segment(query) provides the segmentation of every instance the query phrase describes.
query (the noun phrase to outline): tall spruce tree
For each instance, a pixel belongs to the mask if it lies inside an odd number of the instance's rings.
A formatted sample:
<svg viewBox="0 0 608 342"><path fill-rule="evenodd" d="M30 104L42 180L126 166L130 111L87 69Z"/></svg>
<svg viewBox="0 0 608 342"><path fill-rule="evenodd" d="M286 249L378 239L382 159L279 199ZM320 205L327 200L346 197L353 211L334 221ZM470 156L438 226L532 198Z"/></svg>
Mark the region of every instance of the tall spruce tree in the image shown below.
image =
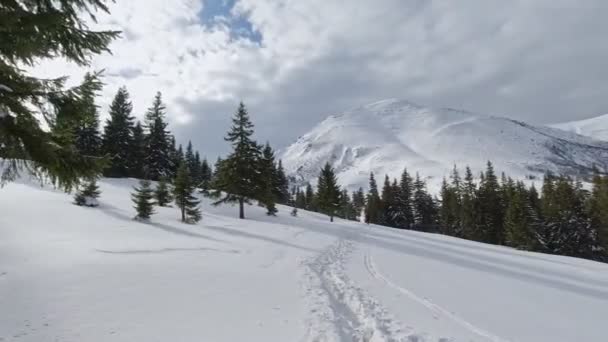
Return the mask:
<svg viewBox="0 0 608 342"><path fill-rule="evenodd" d="M462 191L462 203L460 216L460 220L462 228L462 233L465 238L473 240L480 240L482 236L478 233L476 216L477 196L476 198L477 188L471 169L468 165L465 170L465 176Z"/></svg>
<svg viewBox="0 0 608 342"><path fill-rule="evenodd" d="M414 188L413 200L414 220L416 229L421 230L434 230L437 223L437 209L436 204L431 195L427 192L425 183L417 173L413 184Z"/></svg>
<svg viewBox="0 0 608 342"><path fill-rule="evenodd" d="M154 191L151 187L151 181L143 179L139 181L139 187L134 187L134 193L131 194L132 199L136 213L135 219L144 221L149 220L154 212L153 205L154 207Z"/></svg>
<svg viewBox="0 0 608 342"><path fill-rule="evenodd" d="M382 217L382 201L381 201L378 188L373 172L371 171L369 181L369 190L367 195L365 213L365 222L369 224L380 224Z"/></svg>
<svg viewBox="0 0 608 342"><path fill-rule="evenodd" d="M283 204L287 204L289 200L289 182L284 170L281 159L279 160L276 166L274 178L273 179L275 195L278 203Z"/></svg>
<svg viewBox="0 0 608 342"><path fill-rule="evenodd" d="M533 211L530 205L529 195L523 182L518 182L515 186L512 194L509 198L505 218L505 241L507 245L517 248L527 250L534 248L534 230L535 225Z"/></svg>
<svg viewBox="0 0 608 342"><path fill-rule="evenodd" d="M195 223L201 220L202 216L199 206L200 201L193 195L195 187L190 176L187 164L183 162L178 169L177 175L174 181L173 193L175 202L181 213L181 221L185 223Z"/></svg>
<svg viewBox="0 0 608 342"><path fill-rule="evenodd" d="M83 91L82 102L83 100L83 114L81 120L75 121L75 145L79 152L84 156L88 156L93 157L101 155L101 134L99 130L99 116L98 107L95 103L95 98L97 94L95 91ZM84 83L95 81L92 74L87 73L85 76Z"/></svg>
<svg viewBox="0 0 608 342"><path fill-rule="evenodd" d="M317 211L316 198L313 187L310 183L307 183L304 196L305 198L306 206L306 210L313 211Z"/></svg>
<svg viewBox="0 0 608 342"><path fill-rule="evenodd" d="M381 224L392 227L396 227L396 220L398 213L396 192L394 187L392 186L388 175L385 175L385 179L382 190L381 207L382 209L380 225Z"/></svg>
<svg viewBox="0 0 608 342"><path fill-rule="evenodd" d="M200 180L201 178L200 184L200 188L202 192L207 193L209 191L213 173L213 171L210 166L206 158L204 158L201 163Z"/></svg>
<svg viewBox="0 0 608 342"><path fill-rule="evenodd" d="M0 182L12 181L24 170L42 179L48 180L61 188L68 190L83 178L97 177L105 164L102 159L82 154L74 145L74 133L66 130L54 131L55 115L61 107L63 114L70 117L71 122L82 122L86 120L90 106L86 95L101 90L99 74L93 74L78 86L66 90L65 83L68 78L43 79L30 76L26 70L43 60L55 58L67 60L79 66L88 66L94 56L107 51L110 43L119 36L119 32L90 30L87 24L87 18L95 18L93 14L100 11L109 13L105 0L64 0L60 1L2 1L0 8L0 23L2 34L0 53L0 136L0 159L4 160Z"/></svg>
<svg viewBox="0 0 608 342"><path fill-rule="evenodd" d="M163 177L168 177L172 175L173 163L177 161L172 160L171 141L171 136L167 129L167 123L165 122L166 108L162 101L162 96L159 91L155 97L152 105L145 114L145 122L148 132L146 163L149 173L148 177L153 180L157 180Z"/></svg>
<svg viewBox="0 0 608 342"><path fill-rule="evenodd" d="M260 202L267 208L267 215L271 216L275 216L277 212L276 206L279 190L277 189L276 178L275 159L274 152L268 142L263 148L261 157L259 160L259 176L261 179L259 185Z"/></svg>
<svg viewBox="0 0 608 342"><path fill-rule="evenodd" d="M492 244L504 244L504 210L501 197L500 188L492 163L488 161L483 180L478 191L481 225L484 233L484 237L483 241Z"/></svg>
<svg viewBox="0 0 608 342"><path fill-rule="evenodd" d="M110 165L105 171L106 177L128 177L131 175L130 164L130 148L132 144L133 118L131 115L132 111L132 105L129 99L129 93L125 87L121 87L116 94L110 107L110 117L106 122L104 129L103 142L103 152L110 157Z"/></svg>
<svg viewBox="0 0 608 342"><path fill-rule="evenodd" d="M147 177L146 172L147 167L146 164L146 137L141 123L138 120L133 128L131 144L129 148L130 154L130 176L137 178L142 179Z"/></svg>
<svg viewBox="0 0 608 342"><path fill-rule="evenodd" d="M396 226L400 228L408 229L412 227L414 223L414 217L412 205L412 198L413 188L412 179L407 170L405 168L401 175L398 191L396 193L397 209Z"/></svg>
<svg viewBox="0 0 608 342"><path fill-rule="evenodd" d="M362 187L361 187L355 192L353 192L352 198L353 208L356 217L359 218L364 216L363 209L364 211L366 203L365 200L365 195L364 191Z"/></svg>
<svg viewBox="0 0 608 342"><path fill-rule="evenodd" d="M221 198L214 203L216 205L235 202L239 204L239 218L245 219L244 205L249 203L253 199L258 199L260 194L258 192L260 180L258 171L259 160L261 152L257 143L252 140L253 131L254 126L251 121L245 105L241 102L237 111L232 120L232 126L224 139L232 144L233 150L223 162L216 168L217 178L214 182L214 197Z"/></svg>
<svg viewBox="0 0 608 342"><path fill-rule="evenodd" d="M599 243L601 246L602 252L605 256L608 249L608 176L606 175L602 176L597 169L595 170L592 182L592 188L588 206L589 210L589 214L593 227L597 230Z"/></svg>
<svg viewBox="0 0 608 342"><path fill-rule="evenodd" d="M340 199L341 191L334 171L330 164L326 163L319 175L317 186L317 204L320 212L324 213L330 217L330 222L333 222L333 219L340 207Z"/></svg>

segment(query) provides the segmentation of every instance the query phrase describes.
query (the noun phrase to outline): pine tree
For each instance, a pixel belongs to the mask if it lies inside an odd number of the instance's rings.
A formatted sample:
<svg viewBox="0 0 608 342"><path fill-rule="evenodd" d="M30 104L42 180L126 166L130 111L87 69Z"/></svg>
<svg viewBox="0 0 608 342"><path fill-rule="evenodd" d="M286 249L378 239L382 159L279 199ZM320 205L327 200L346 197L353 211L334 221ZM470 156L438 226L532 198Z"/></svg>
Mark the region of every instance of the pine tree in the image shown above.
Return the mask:
<svg viewBox="0 0 608 342"><path fill-rule="evenodd" d="M191 141L188 141L185 154L185 160L189 170L190 174L194 177L193 175L198 172L196 162L194 150Z"/></svg>
<svg viewBox="0 0 608 342"><path fill-rule="evenodd" d="M366 201L365 216L365 222L369 224L381 224L382 204L373 172L370 173L369 186L369 190Z"/></svg>
<svg viewBox="0 0 608 342"><path fill-rule="evenodd" d="M129 147L130 155L130 174L132 177L141 179L146 178L146 137L140 122L138 120L133 129L132 134L131 146Z"/></svg>
<svg viewBox="0 0 608 342"><path fill-rule="evenodd" d="M482 228L484 233L484 237L483 241L492 244L504 244L504 212L501 199L500 188L496 175L495 175L492 163L488 161L486 171L478 192L480 207L480 216Z"/></svg>
<svg viewBox="0 0 608 342"><path fill-rule="evenodd" d="M202 166L199 152L197 150L195 153L193 166L192 175L193 180L197 187L200 188L202 181Z"/></svg>
<svg viewBox="0 0 608 342"><path fill-rule="evenodd" d="M105 172L106 177L128 177L131 175L130 164L130 148L132 144L133 118L131 115L132 109L132 105L129 99L129 93L125 87L121 87L116 94L110 107L110 117L106 122L104 129L103 144L103 152L110 157L110 166Z"/></svg>
<svg viewBox="0 0 608 342"><path fill-rule="evenodd" d="M598 233L598 239L604 254L608 251L608 176L603 176L596 170L594 170L594 175L592 181L592 189L588 206L589 215L593 226Z"/></svg>
<svg viewBox="0 0 608 342"><path fill-rule="evenodd" d="M352 197L353 209L355 213L355 217L358 218L365 214L362 212L365 208L366 204L365 199L365 195L364 191L362 187L360 187L357 191L353 193Z"/></svg>
<svg viewBox="0 0 608 342"><path fill-rule="evenodd" d="M214 196L220 198L213 204L232 203L237 202L239 205L239 218L245 219L244 205L249 204L252 199L257 199L260 194L258 193L260 178L258 172L258 162L261 152L257 143L251 139L254 132L253 125L249 119L249 115L243 103L240 103L239 107L232 121L232 126L225 139L232 144L233 150L225 160L216 168L217 176L214 182Z"/></svg>
<svg viewBox="0 0 608 342"><path fill-rule="evenodd" d="M462 207L460 216L460 220L462 228L462 233L465 238L473 240L481 240L481 234L479 234L476 217L476 212L477 200L476 196L477 190L477 185L475 184L472 172L468 165L465 170L465 176L462 191Z"/></svg>
<svg viewBox="0 0 608 342"><path fill-rule="evenodd" d="M340 217L347 220L356 220L357 213L352 202L349 194L347 189L343 189L341 193L340 199L340 203L339 216Z"/></svg>
<svg viewBox="0 0 608 342"><path fill-rule="evenodd" d="M75 204L79 206L96 207L99 205L97 198L101 195L95 178L89 180L78 188L74 198Z"/></svg>
<svg viewBox="0 0 608 342"><path fill-rule="evenodd" d="M95 157L101 155L101 135L99 129L99 118L98 107L95 103L96 92L92 91L85 91L82 98L83 104L83 115L82 120L77 121L75 124L75 140L74 142L77 149L82 155ZM85 76L84 83L94 81L91 74L87 73Z"/></svg>
<svg viewBox="0 0 608 342"><path fill-rule="evenodd" d="M201 179L200 183L200 187L203 193L207 193L209 191L213 173L213 171L209 165L207 160L205 157L201 163L201 168L200 175Z"/></svg>
<svg viewBox="0 0 608 342"><path fill-rule="evenodd" d="M275 159L273 150L267 142L262 151L262 155L259 161L259 175L261 178L259 185L260 202L267 208L267 215L272 216L276 216L277 211L276 207L277 195L278 191L276 181L275 183L276 178Z"/></svg>
<svg viewBox="0 0 608 342"><path fill-rule="evenodd" d="M161 92L157 92L152 105L146 113L145 119L145 123L148 130L148 134L146 162L148 169L150 179L157 180L163 177L168 177L172 175L173 164L177 160L172 160L171 141L171 136L167 129L167 123L165 123L166 107L163 105Z"/></svg>
<svg viewBox="0 0 608 342"><path fill-rule="evenodd" d="M139 187L134 187L135 192L131 194L132 200L135 205L136 214L135 219L144 221L149 220L151 216L154 212L153 205L154 207L154 191L151 187L151 181L143 179L139 181Z"/></svg>
<svg viewBox="0 0 608 342"><path fill-rule="evenodd" d="M380 224L392 227L396 227L396 219L398 214L396 192L394 191L396 186L396 180L394 188L391 184L388 175L385 175L385 179L382 192L381 205L382 211Z"/></svg>
<svg viewBox="0 0 608 342"><path fill-rule="evenodd" d="M193 194L195 188L189 173L187 164L183 162L178 169L177 175L175 179L173 193L176 205L177 205L181 212L181 221L187 223L195 223L201 220L201 212L199 206L200 201L196 199L196 198Z"/></svg>
<svg viewBox="0 0 608 342"><path fill-rule="evenodd" d="M281 204L286 204L289 200L289 182L282 165L282 161L280 159L275 169L275 173L273 182L274 184L275 197L277 198L277 202Z"/></svg>
<svg viewBox="0 0 608 342"><path fill-rule="evenodd" d="M434 229L437 222L437 210L435 201L426 190L426 184L420 177L418 173L413 184L414 189L413 200L414 221L416 229L423 230L429 230Z"/></svg>
<svg viewBox="0 0 608 342"><path fill-rule="evenodd" d="M167 205L173 201L172 192L167 181L164 177L158 181L157 186L155 190L154 195L157 204L162 207L169 206Z"/></svg>
<svg viewBox="0 0 608 342"><path fill-rule="evenodd" d="M319 175L317 186L317 202L319 211L329 216L330 218L330 222L333 222L333 219L340 207L340 197L341 193L334 170L329 163L326 163Z"/></svg>
<svg viewBox="0 0 608 342"><path fill-rule="evenodd" d="M505 224L506 243L510 246L521 249L528 250L533 248L534 240L533 223L532 208L530 207L529 196L524 184L522 182L518 182L513 190L513 193L509 199L505 217Z"/></svg>
<svg viewBox="0 0 608 342"><path fill-rule="evenodd" d="M413 189L412 181L411 177L405 168L401 176L398 190L396 193L397 209L396 226L400 228L408 229L412 227L414 223L414 217L412 205L412 195Z"/></svg>
<svg viewBox="0 0 608 342"><path fill-rule="evenodd" d="M448 184L446 179L444 178L442 183L440 196L441 196L440 216L441 228L441 233L447 235L457 236L459 232L460 226L459 222L460 216L460 208L457 190Z"/></svg>
<svg viewBox="0 0 608 342"><path fill-rule="evenodd" d="M316 202L316 198L312 185L308 183L305 190L305 195L304 193L305 198L306 206L305 205L306 210L312 211L316 211L318 210Z"/></svg>
<svg viewBox="0 0 608 342"><path fill-rule="evenodd" d="M0 4L2 35L0 53L0 139L0 158L4 161L0 181L12 181L24 170L41 179L46 179L62 189L69 190L83 178L97 177L105 165L104 159L83 155L74 145L73 131L54 130L55 114L60 111L73 122L84 122L88 114L87 94L95 93L102 88L98 73L92 75L81 84L70 89L65 88L66 77L51 79L40 79L27 74L26 70L44 59L61 58L80 66L88 66L94 56L107 51L110 43L119 36L119 32L89 30L86 18L99 11L108 12L107 4L98 0L65 0L61 1L4 1Z"/></svg>

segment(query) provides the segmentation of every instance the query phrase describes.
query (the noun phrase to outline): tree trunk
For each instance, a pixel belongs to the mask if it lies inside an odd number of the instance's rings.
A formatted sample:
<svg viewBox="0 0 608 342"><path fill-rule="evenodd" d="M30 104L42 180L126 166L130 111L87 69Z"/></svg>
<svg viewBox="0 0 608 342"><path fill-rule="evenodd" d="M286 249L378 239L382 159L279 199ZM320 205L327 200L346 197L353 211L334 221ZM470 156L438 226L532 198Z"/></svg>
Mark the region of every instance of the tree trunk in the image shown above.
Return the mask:
<svg viewBox="0 0 608 342"><path fill-rule="evenodd" d="M244 219L245 218L244 211L244 200L243 198L239 198L239 217L240 219Z"/></svg>
<svg viewBox="0 0 608 342"><path fill-rule="evenodd" d="M182 222L186 222L185 211L185 207L182 207L181 210L181 218Z"/></svg>
<svg viewBox="0 0 608 342"><path fill-rule="evenodd" d="M333 216L330 215L330 222L333 222L334 221Z"/></svg>

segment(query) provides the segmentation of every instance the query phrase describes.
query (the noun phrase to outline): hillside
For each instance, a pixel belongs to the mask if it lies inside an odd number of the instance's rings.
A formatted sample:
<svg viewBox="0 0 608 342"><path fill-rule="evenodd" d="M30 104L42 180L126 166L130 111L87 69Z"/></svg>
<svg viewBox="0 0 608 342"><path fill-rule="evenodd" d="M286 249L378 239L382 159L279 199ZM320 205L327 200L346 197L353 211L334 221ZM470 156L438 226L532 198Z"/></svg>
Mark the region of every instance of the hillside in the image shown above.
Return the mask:
<svg viewBox="0 0 608 342"><path fill-rule="evenodd" d="M370 170L381 176L388 174L392 177L398 177L404 167L433 179L432 183L436 185L456 164L462 169L468 164L475 171L483 170L488 159L492 161L498 171L504 171L515 177L524 178L530 175L540 175L547 171L571 174L589 173L594 163L608 159L608 142L601 142L583 136L553 128L532 125L504 118L477 114L451 109L433 109L420 106L406 101L391 99L368 104L327 118L287 148L282 155L284 166L290 175L303 182L315 179L324 163L329 161L335 168L342 184L351 189L366 185Z"/></svg>
<svg viewBox="0 0 608 342"><path fill-rule="evenodd" d="M282 341L522 341L539 342L606 340L605 318L608 314L608 265L577 259L524 252L442 236L392 229L339 220L331 224L323 215L301 211L298 217L290 217L288 208L279 206L279 217L265 217L263 208L254 205L247 208L248 220L237 220L234 206L214 207L203 201L204 219L197 226L179 223L176 208L160 208L150 224L136 222L129 196L134 180L101 180L101 207L92 209L71 205L71 196L26 182L12 183L0 190L0 341Z"/></svg>
<svg viewBox="0 0 608 342"><path fill-rule="evenodd" d="M574 121L549 125L552 127L572 132L599 140L608 141L608 114L599 116L583 120Z"/></svg>

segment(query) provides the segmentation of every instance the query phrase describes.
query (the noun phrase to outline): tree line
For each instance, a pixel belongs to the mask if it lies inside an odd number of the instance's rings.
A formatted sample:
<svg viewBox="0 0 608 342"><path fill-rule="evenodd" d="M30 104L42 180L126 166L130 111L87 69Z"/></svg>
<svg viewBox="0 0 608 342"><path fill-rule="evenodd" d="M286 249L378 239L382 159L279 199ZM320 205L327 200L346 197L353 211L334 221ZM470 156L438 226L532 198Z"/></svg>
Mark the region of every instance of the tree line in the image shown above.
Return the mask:
<svg viewBox="0 0 608 342"><path fill-rule="evenodd" d="M374 173L370 173L368 194L361 188L349 194L348 190L340 190L333 170L328 163L321 171L316 192L310 184L303 189L292 188L293 205L298 208L325 213L333 220L333 216L396 228L432 232L491 244L510 246L518 249L607 261L608 241L608 175L602 175L597 169L590 181L592 189L585 189L582 182L567 176L549 174L545 175L540 193L534 185L528 186L522 181L515 181L503 173L499 180L490 161L485 170L479 174L476 181L470 168L466 166L463 178L455 166L449 178L443 180L439 197L431 196L427 190L425 181L417 173L413 178L405 168L399 180L385 176L383 187L380 192Z"/></svg>

